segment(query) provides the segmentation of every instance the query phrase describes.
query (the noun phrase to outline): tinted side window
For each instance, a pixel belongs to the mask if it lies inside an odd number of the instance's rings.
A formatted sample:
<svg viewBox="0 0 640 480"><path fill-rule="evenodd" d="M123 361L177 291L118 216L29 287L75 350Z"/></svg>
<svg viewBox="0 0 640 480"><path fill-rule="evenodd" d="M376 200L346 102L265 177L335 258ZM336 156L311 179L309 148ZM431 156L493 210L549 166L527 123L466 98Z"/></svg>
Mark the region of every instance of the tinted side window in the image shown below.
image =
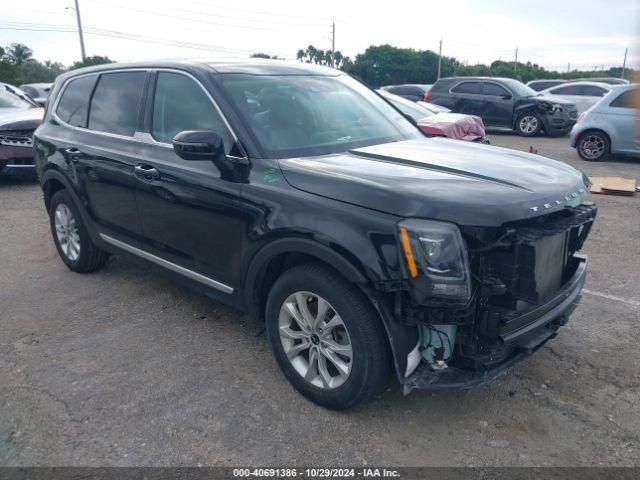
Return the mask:
<svg viewBox="0 0 640 480"><path fill-rule="evenodd" d="M478 82L462 82L454 87L451 91L455 93L470 94L481 94L481 84Z"/></svg>
<svg viewBox="0 0 640 480"><path fill-rule="evenodd" d="M586 85L584 86L583 87L583 95L590 96L604 96L609 91L601 87Z"/></svg>
<svg viewBox="0 0 640 480"><path fill-rule="evenodd" d="M224 143L226 153L229 153L234 145L234 139L221 116L203 89L192 79L182 74L165 72L159 72L157 80L154 101L151 133L158 142L171 143L177 133L187 130L211 130L217 132L221 137Z"/></svg>
<svg viewBox="0 0 640 480"><path fill-rule="evenodd" d="M575 86L566 86L555 88L557 89L550 90L550 93L557 95L582 95L582 88L581 86L577 86L573 85Z"/></svg>
<svg viewBox="0 0 640 480"><path fill-rule="evenodd" d="M71 80L69 82L65 88L56 110L56 115L63 121L68 124L73 126L86 128L87 124L87 116L90 97L97 77L94 75L90 75Z"/></svg>
<svg viewBox="0 0 640 480"><path fill-rule="evenodd" d="M640 89L635 88L626 91L621 94L610 103L610 107L621 108L627 108L640 109Z"/></svg>
<svg viewBox="0 0 640 480"><path fill-rule="evenodd" d="M109 73L101 75L97 85L91 102L88 129L128 136L133 136L137 125L138 113L146 72L134 72Z"/></svg>
<svg viewBox="0 0 640 480"><path fill-rule="evenodd" d="M485 95L496 96L500 96L507 95L510 93L506 89L494 83L484 83L483 88L483 92Z"/></svg>

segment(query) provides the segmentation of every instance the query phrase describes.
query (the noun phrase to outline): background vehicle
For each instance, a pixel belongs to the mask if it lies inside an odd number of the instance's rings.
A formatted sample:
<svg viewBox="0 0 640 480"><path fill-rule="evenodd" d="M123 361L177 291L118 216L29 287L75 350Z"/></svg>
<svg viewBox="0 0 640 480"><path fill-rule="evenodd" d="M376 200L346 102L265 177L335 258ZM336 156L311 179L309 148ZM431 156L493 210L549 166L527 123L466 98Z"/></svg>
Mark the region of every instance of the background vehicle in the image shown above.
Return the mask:
<svg viewBox="0 0 640 480"><path fill-rule="evenodd" d="M578 153L583 160L592 161L601 160L608 154L640 155L640 84L631 84L629 85L616 87L592 107L580 116L577 124L573 127L570 137L570 145L576 148Z"/></svg>
<svg viewBox="0 0 640 480"><path fill-rule="evenodd" d="M398 85L385 86L381 89L402 97L413 102L425 100L425 96L432 86L431 84L404 84Z"/></svg>
<svg viewBox="0 0 640 480"><path fill-rule="evenodd" d="M41 122L43 115L43 109L39 107L20 90L7 84L0 83L0 176L32 177L35 173L33 158L32 138L34 131Z"/></svg>
<svg viewBox="0 0 640 480"><path fill-rule="evenodd" d="M626 85L630 83L629 80L624 79L620 78L610 77L587 77L585 78L580 78L569 80L571 82L583 82L581 81L591 82L604 83L612 85Z"/></svg>
<svg viewBox="0 0 640 480"><path fill-rule="evenodd" d="M479 117L470 115L440 112L442 113L433 113L428 107L430 104L426 102L412 102L396 95L390 93L384 90L377 90L378 93L391 103L414 122L423 134L430 137L437 136L446 137L459 140L471 141L489 144L482 121Z"/></svg>
<svg viewBox="0 0 640 480"><path fill-rule="evenodd" d="M566 164L530 154L439 138L425 138L406 118L374 92L341 71L296 62L250 60L218 63L168 62L105 65L71 71L57 78L46 117L34 136L37 166L54 242L62 261L72 270L83 274L103 267L110 253L142 258L192 288L265 319L268 340L283 374L299 392L318 404L333 408L349 408L372 397L385 386L393 370L407 393L414 388L455 388L480 384L500 374L554 337L577 303L586 277L586 259L576 253L585 241L596 214L596 206L584 202L588 196L585 176Z"/></svg>
<svg viewBox="0 0 640 480"><path fill-rule="evenodd" d="M562 135L568 133L577 119L577 109L573 103L562 99L542 96L517 80L505 78L471 77L453 77L440 79L427 94L427 101L446 107L457 113L465 113L481 117L486 126L507 127L524 136L535 136L543 131L550 135Z"/></svg>
<svg viewBox="0 0 640 480"><path fill-rule="evenodd" d="M559 79L553 80L537 80L529 81L526 85L534 90L539 92L555 86L563 84L567 82L567 80Z"/></svg>
<svg viewBox="0 0 640 480"><path fill-rule="evenodd" d="M19 88L32 98L40 106L44 107L46 101L50 93L52 85L51 83L34 83L30 84L22 84Z"/></svg>
<svg viewBox="0 0 640 480"><path fill-rule="evenodd" d="M565 84L547 89L540 92L543 95L556 98L562 98L575 104L579 114L583 112L599 101L602 97L609 93L614 88L610 84L591 82L571 82Z"/></svg>

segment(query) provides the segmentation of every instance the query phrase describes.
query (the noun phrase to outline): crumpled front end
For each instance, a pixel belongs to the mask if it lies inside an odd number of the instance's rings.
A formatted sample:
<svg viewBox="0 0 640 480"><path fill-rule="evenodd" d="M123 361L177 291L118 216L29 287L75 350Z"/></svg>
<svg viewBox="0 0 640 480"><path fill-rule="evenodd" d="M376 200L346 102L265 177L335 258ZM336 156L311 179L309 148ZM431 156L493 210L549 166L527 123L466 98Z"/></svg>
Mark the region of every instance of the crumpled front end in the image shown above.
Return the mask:
<svg viewBox="0 0 640 480"><path fill-rule="evenodd" d="M406 393L415 388L466 388L483 383L502 374L515 364L530 355L555 336L560 327L566 323L577 304L586 278L587 258L578 254L588 235L597 212L595 204L587 202L546 215L494 228L462 227L461 233L467 248L469 267L471 273L469 297L464 303L454 298L418 295L410 280L404 290L396 292L395 310L397 322L418 328L419 342L408 356L404 384Z"/></svg>

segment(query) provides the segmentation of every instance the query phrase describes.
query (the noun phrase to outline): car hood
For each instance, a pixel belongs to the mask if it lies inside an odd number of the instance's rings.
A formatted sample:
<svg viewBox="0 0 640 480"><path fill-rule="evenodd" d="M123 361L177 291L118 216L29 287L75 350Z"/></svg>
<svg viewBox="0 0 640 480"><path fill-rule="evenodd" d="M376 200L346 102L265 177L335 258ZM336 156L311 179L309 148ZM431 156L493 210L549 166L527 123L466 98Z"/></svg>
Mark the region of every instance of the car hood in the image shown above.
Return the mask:
<svg viewBox="0 0 640 480"><path fill-rule="evenodd" d="M542 94L535 97L529 97L541 102L546 102L554 104L567 105L573 105L574 103L558 95L550 95Z"/></svg>
<svg viewBox="0 0 640 480"><path fill-rule="evenodd" d="M538 216L581 203L587 196L586 178L582 173L566 164L535 155L502 148L440 138L428 138L384 144L362 148L339 154L285 159L279 161L283 174L291 186L310 193L399 216L436 219L472 226L499 226L507 222Z"/></svg>
<svg viewBox="0 0 640 480"><path fill-rule="evenodd" d="M41 123L44 113L44 108L0 108L0 130L11 130L34 129Z"/></svg>

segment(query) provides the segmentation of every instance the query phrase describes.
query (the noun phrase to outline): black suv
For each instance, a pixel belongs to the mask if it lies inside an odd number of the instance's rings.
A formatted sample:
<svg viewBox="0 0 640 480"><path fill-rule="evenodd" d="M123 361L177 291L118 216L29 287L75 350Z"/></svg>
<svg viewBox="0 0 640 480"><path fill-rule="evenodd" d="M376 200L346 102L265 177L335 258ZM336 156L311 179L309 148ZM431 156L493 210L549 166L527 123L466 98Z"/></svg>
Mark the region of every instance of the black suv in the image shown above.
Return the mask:
<svg viewBox="0 0 640 480"><path fill-rule="evenodd" d="M439 138L427 138L376 93L340 71L305 64L255 60L244 63L145 63L94 67L67 73L56 80L43 123L34 136L36 161L54 241L63 262L73 271L84 273L100 269L111 254L138 257L199 291L265 319L267 335L279 366L295 388L318 404L333 408L349 408L379 392L393 371L405 389L459 387L480 384L499 374L556 335L578 301L586 273L586 259L578 255L597 211L587 201L587 178L568 165L534 155Z"/></svg>
<svg viewBox="0 0 640 480"><path fill-rule="evenodd" d="M543 132L552 136L566 135L577 121L577 107L571 102L554 97L543 96L531 88L514 79L504 78L472 77L452 77L438 80L427 94L428 101L445 107L455 112L480 116L486 126L507 127L524 136L534 136Z"/></svg>

